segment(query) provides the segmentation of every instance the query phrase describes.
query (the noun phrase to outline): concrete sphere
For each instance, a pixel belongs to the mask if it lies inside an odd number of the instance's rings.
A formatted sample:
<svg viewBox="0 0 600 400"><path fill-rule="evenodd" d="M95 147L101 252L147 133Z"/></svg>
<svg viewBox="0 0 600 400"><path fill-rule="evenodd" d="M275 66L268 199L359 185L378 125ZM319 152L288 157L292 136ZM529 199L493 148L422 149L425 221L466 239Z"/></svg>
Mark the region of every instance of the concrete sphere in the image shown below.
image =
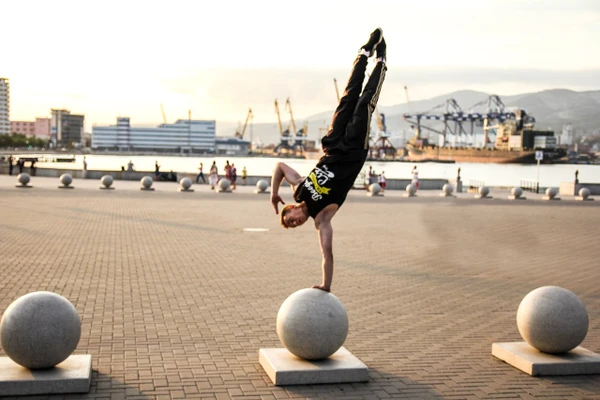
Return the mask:
<svg viewBox="0 0 600 400"><path fill-rule="evenodd" d="M23 185L26 185L30 180L30 175L27 173L20 173L17 178L18 182Z"/></svg>
<svg viewBox="0 0 600 400"><path fill-rule="evenodd" d="M454 189L452 185L450 184L444 184L442 188L443 193L447 194L448 195L452 194Z"/></svg>
<svg viewBox="0 0 600 400"><path fill-rule="evenodd" d="M72 182L72 176L69 174L62 174L59 179L60 179L61 184L62 184L65 186L69 186Z"/></svg>
<svg viewBox="0 0 600 400"><path fill-rule="evenodd" d="M520 197L522 195L523 191L521 187L513 187L511 191L511 194L516 197Z"/></svg>
<svg viewBox="0 0 600 400"><path fill-rule="evenodd" d="M110 187L113 183L113 177L110 175L103 175L101 179L101 183L106 187Z"/></svg>
<svg viewBox="0 0 600 400"><path fill-rule="evenodd" d="M555 286L544 286L530 292L520 303L517 314L517 324L520 334L528 344L542 352L549 353L562 353L570 351L579 345L585 339L588 329L589 319L585 306L575 294L563 288Z"/></svg>
<svg viewBox="0 0 600 400"><path fill-rule="evenodd" d="M554 198L558 193L558 188L553 187L549 187L548 189L547 187L545 194L550 198Z"/></svg>
<svg viewBox="0 0 600 400"><path fill-rule="evenodd" d="M0 338L2 347L6 353L15 363L30 369L41 369L50 368L60 363L69 357L76 348L79 342L81 334L81 321L76 309L67 299L55 293L40 291L27 294L14 301L6 310L0 322Z"/></svg>
<svg viewBox="0 0 600 400"><path fill-rule="evenodd" d="M218 183L219 189L225 191L226 189L227 191L230 186L230 181L226 179L220 179Z"/></svg>
<svg viewBox="0 0 600 400"><path fill-rule="evenodd" d="M478 191L480 196L485 197L489 194L489 188L485 186L481 186Z"/></svg>
<svg viewBox="0 0 600 400"><path fill-rule="evenodd" d="M369 192L375 195L379 194L381 191L381 186L377 183L372 183L369 187Z"/></svg>
<svg viewBox="0 0 600 400"><path fill-rule="evenodd" d="M192 182L190 178L186 177L185 177L180 180L180 186L185 190L189 190L192 185Z"/></svg>
<svg viewBox="0 0 600 400"><path fill-rule="evenodd" d="M269 186L269 182L266 180L262 179L258 181L256 185L257 189L261 192L263 192L267 190Z"/></svg>
<svg viewBox="0 0 600 400"><path fill-rule="evenodd" d="M590 195L590 190L587 188L581 188L579 192L579 196L583 198L584 199L588 198Z"/></svg>
<svg viewBox="0 0 600 400"><path fill-rule="evenodd" d="M335 353L343 344L347 336L349 323L347 313L343 305L337 297L330 293L319 289L307 288L295 292L284 301L279 310L276 323L278 336L282 344L293 354L300 358L308 360L319 360L324 359Z"/></svg>
<svg viewBox="0 0 600 400"><path fill-rule="evenodd" d="M148 176L144 176L141 180L141 183L143 187L147 189L151 187L153 183L153 181L152 177Z"/></svg>
<svg viewBox="0 0 600 400"><path fill-rule="evenodd" d="M416 193L416 189L415 185L411 184L408 184L406 187L406 192L411 195L414 195Z"/></svg>

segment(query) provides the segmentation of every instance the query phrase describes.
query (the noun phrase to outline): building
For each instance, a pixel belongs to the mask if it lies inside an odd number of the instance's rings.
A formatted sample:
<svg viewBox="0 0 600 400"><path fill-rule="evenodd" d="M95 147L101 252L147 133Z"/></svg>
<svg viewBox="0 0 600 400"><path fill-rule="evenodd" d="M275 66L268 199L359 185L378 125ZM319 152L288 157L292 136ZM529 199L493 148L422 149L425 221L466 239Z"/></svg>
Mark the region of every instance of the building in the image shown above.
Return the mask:
<svg viewBox="0 0 600 400"><path fill-rule="evenodd" d="M107 149L123 151L146 151L183 152L193 153L210 152L215 151L215 142L216 120L178 120L173 124L162 124L156 127L134 127L130 125L130 117L117 117L117 125L105 126L92 126L92 149Z"/></svg>
<svg viewBox="0 0 600 400"><path fill-rule="evenodd" d="M250 150L250 142L238 138L232 137L226 138L225 136L220 138L216 139L215 145L216 149L216 154L221 155L248 155Z"/></svg>
<svg viewBox="0 0 600 400"><path fill-rule="evenodd" d="M565 147L572 146L574 143L574 130L571 123L568 123L564 125L562 130L562 134L558 136L558 141L559 141L558 145L561 146Z"/></svg>
<svg viewBox="0 0 600 400"><path fill-rule="evenodd" d="M51 109L52 114L50 132L51 140L54 145L58 147L62 147L71 146L75 147L79 146L82 140L84 125L84 115L79 115L71 114L69 110Z"/></svg>
<svg viewBox="0 0 600 400"><path fill-rule="evenodd" d="M32 136L37 138L46 140L50 139L51 118L36 118L36 121L10 121L10 132L13 133L22 134L30 137Z"/></svg>
<svg viewBox="0 0 600 400"><path fill-rule="evenodd" d="M6 78L0 78L0 134L10 134L10 103L10 91L9 80Z"/></svg>

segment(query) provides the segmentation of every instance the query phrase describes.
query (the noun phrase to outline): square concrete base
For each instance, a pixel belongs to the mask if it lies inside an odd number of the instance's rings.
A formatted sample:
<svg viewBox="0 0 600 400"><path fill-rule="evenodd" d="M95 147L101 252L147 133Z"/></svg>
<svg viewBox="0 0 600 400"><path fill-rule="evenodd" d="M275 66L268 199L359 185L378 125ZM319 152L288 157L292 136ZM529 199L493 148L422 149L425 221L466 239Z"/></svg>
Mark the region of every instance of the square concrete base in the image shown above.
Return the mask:
<svg viewBox="0 0 600 400"><path fill-rule="evenodd" d="M542 199L544 200L551 201L555 201L560 200L562 199L557 197L551 198L548 196L543 196Z"/></svg>
<svg viewBox="0 0 600 400"><path fill-rule="evenodd" d="M493 197L491 196L483 196L479 194L478 194L473 197L476 199L493 199Z"/></svg>
<svg viewBox="0 0 600 400"><path fill-rule="evenodd" d="M178 188L178 191L181 192L194 192L194 189L188 189Z"/></svg>
<svg viewBox="0 0 600 400"><path fill-rule="evenodd" d="M367 192L367 196L372 197L382 197L385 195L381 193L376 194L371 192Z"/></svg>
<svg viewBox="0 0 600 400"><path fill-rule="evenodd" d="M338 351L328 358L320 361L309 361L301 359L292 354L286 348L279 348L259 349L259 359L260 363L274 384L279 386L286 385L301 385L335 383L365 382L369 379L367 366L348 351L345 347L341 347Z"/></svg>
<svg viewBox="0 0 600 400"><path fill-rule="evenodd" d="M113 190L116 188L110 187L99 187L99 189L104 190Z"/></svg>
<svg viewBox="0 0 600 400"><path fill-rule="evenodd" d="M142 187L141 189L140 187L140 190L145 191L153 191L156 189L152 188L146 188Z"/></svg>
<svg viewBox="0 0 600 400"><path fill-rule="evenodd" d="M254 190L254 193L257 194L270 194L270 192L266 191L261 191L257 189L258 190Z"/></svg>
<svg viewBox="0 0 600 400"><path fill-rule="evenodd" d="M74 189L74 186L58 186L59 189Z"/></svg>
<svg viewBox="0 0 600 400"><path fill-rule="evenodd" d="M31 370L23 367L15 363L8 357L0 357L0 396L13 396L43 394L72 393L85 393L89 392L91 381L92 370L91 365L91 355L72 355L66 360L53 368L45 370Z"/></svg>
<svg viewBox="0 0 600 400"><path fill-rule="evenodd" d="M15 185L16 188L31 188L34 186L28 185Z"/></svg>
<svg viewBox="0 0 600 400"><path fill-rule="evenodd" d="M509 195L508 198L510 200L525 200L528 198L524 197L520 197L522 196L517 197L513 195Z"/></svg>
<svg viewBox="0 0 600 400"><path fill-rule="evenodd" d="M404 193L403 196L404 197L417 197L417 195L415 194Z"/></svg>
<svg viewBox="0 0 600 400"><path fill-rule="evenodd" d="M217 188L216 193L223 194L233 193L233 191L231 190L222 190L218 189Z"/></svg>
<svg viewBox="0 0 600 400"><path fill-rule="evenodd" d="M577 347L569 352L564 354L550 354L542 353L525 342L511 342L507 343L493 343L492 348L492 355L520 370L532 376L551 376L574 375L600 374L600 354L592 352L582 347Z"/></svg>
<svg viewBox="0 0 600 400"><path fill-rule="evenodd" d="M575 200L582 201L592 201L595 199L588 197L589 198L584 198L579 196L575 198Z"/></svg>

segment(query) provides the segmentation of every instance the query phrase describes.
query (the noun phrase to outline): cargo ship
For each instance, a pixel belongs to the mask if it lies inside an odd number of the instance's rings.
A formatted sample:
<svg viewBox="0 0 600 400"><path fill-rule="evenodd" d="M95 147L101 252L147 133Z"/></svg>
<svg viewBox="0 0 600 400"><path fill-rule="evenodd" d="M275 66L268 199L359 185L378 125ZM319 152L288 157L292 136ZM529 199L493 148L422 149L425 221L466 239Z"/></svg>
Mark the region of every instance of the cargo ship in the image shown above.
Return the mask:
<svg viewBox="0 0 600 400"><path fill-rule="evenodd" d="M462 111L453 99L448 99L446 113L438 114L425 113L419 114L404 114L404 119L410 123L416 134L407 144L406 148L408 152L407 159L415 161L442 161L496 163L536 163L539 156L543 155L541 162L550 163L566 156L566 150L558 146L554 132L549 130L534 130L535 118L522 109L507 110L497 94L489 97L488 110L484 113ZM468 137L473 142L475 126L482 126L484 139L481 146L465 145L448 145L445 138L450 134L454 137ZM441 145L430 143L428 139L421 136L422 129L438 134ZM440 127L435 128L424 123L423 120L432 122ZM468 133L463 124L471 125Z"/></svg>

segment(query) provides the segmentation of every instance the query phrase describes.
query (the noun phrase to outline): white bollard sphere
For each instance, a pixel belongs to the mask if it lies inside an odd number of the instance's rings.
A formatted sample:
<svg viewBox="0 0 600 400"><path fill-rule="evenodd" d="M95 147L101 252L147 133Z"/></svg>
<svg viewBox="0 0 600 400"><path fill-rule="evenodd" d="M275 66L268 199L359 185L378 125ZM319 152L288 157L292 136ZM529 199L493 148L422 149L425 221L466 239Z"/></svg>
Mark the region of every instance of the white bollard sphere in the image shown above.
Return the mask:
<svg viewBox="0 0 600 400"><path fill-rule="evenodd" d="M23 185L25 185L30 182L30 175L27 173L20 173L17 177L18 182Z"/></svg>
<svg viewBox="0 0 600 400"><path fill-rule="evenodd" d="M443 193L447 195L451 195L452 194L454 189L452 185L450 184L444 184L442 188Z"/></svg>
<svg viewBox="0 0 600 400"><path fill-rule="evenodd" d="M541 352L554 354L568 352L581 344L587 334L589 322L588 314L585 306L577 296L569 290L555 286L547 286L538 288L527 294L520 304L517 313L517 324L520 334L527 343Z"/></svg>
<svg viewBox="0 0 600 400"><path fill-rule="evenodd" d="M270 183L263 179L262 179L257 182L256 186L259 192L265 192L268 188Z"/></svg>
<svg viewBox="0 0 600 400"><path fill-rule="evenodd" d="M72 176L69 174L62 174L59 179L60 179L61 184L62 184L65 186L69 186L72 182Z"/></svg>
<svg viewBox="0 0 600 400"><path fill-rule="evenodd" d="M185 190L189 190L192 185L192 182L190 178L186 177L185 177L180 180L180 184L181 188Z"/></svg>
<svg viewBox="0 0 600 400"><path fill-rule="evenodd" d="M550 198L554 198L558 193L558 188L552 187L550 187L546 189L546 196L548 196Z"/></svg>
<svg viewBox="0 0 600 400"><path fill-rule="evenodd" d="M113 184L113 177L110 175L103 175L101 179L101 183L106 187L108 188L109 187Z"/></svg>
<svg viewBox="0 0 600 400"><path fill-rule="evenodd" d="M579 196L584 199L587 199L590 195L591 194L589 189L587 188L581 188L579 192Z"/></svg>
<svg viewBox="0 0 600 400"><path fill-rule="evenodd" d="M523 193L523 191L521 187L513 187L511 191L511 193L515 198L519 198Z"/></svg>
<svg viewBox="0 0 600 400"><path fill-rule="evenodd" d="M229 188L231 183L230 182L228 179L224 179L224 178L219 180L218 185L221 191L225 191Z"/></svg>
<svg viewBox="0 0 600 400"><path fill-rule="evenodd" d="M282 344L293 354L303 359L310 360L322 360L335 353L343 344L347 336L349 323L347 313L343 305L337 297L330 293L319 289L307 288L295 292L284 301L279 310L276 323L278 336Z"/></svg>
<svg viewBox="0 0 600 400"><path fill-rule="evenodd" d="M144 176L141 180L141 184L144 188L148 189L152 186L153 182L153 178L149 176Z"/></svg>
<svg viewBox="0 0 600 400"><path fill-rule="evenodd" d="M381 191L381 186L377 183L373 183L369 186L368 191L373 195L378 195Z"/></svg>
<svg viewBox="0 0 600 400"><path fill-rule="evenodd" d="M485 186L481 186L478 191L479 195L482 197L486 197L489 193L489 188Z"/></svg>
<svg viewBox="0 0 600 400"><path fill-rule="evenodd" d="M406 192L410 195L414 195L416 192L416 186L411 183L406 186Z"/></svg>
<svg viewBox="0 0 600 400"><path fill-rule="evenodd" d="M14 301L6 310L0 322L0 334L1 346L8 356L16 363L24 367L32 369L44 369L53 367L67 359L77 347L81 334L81 321L76 309L67 299L55 293L41 291L27 294Z"/></svg>

